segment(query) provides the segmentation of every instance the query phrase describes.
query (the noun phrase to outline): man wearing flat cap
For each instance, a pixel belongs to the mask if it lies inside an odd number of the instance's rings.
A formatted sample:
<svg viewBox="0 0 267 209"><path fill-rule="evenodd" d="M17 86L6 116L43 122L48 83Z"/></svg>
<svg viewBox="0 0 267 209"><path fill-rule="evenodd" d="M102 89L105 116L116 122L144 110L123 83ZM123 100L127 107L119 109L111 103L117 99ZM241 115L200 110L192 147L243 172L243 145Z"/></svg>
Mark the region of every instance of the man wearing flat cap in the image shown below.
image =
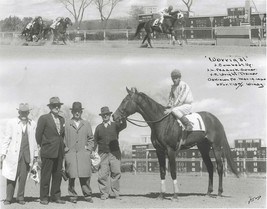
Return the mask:
<svg viewBox="0 0 267 209"><path fill-rule="evenodd" d="M118 140L119 132L126 128L127 124L125 119L119 122L111 122L110 119L112 113L107 106L101 107L101 113L99 114L102 118L103 122L96 127L94 135L95 141L95 146L94 151L98 145L98 152L101 158L100 166L98 172L98 182L99 188L101 195L101 200L105 200L109 198L109 192L111 188L112 196L116 197L114 198L120 200L119 191L120 193L120 186L119 182L121 175L120 163L121 157L121 153Z"/></svg>
<svg viewBox="0 0 267 209"><path fill-rule="evenodd" d="M25 204L24 197L25 188L27 176L29 172L31 167L37 159L38 155L38 151L37 144L35 140L35 135L36 123L32 120L28 118L30 111L29 105L26 103L20 103L18 110L19 117L15 118L8 121L6 133L2 143L1 161L2 165L2 174L7 180L6 194L6 198L3 205L8 205L12 203L12 201L17 181L18 181L17 200L19 204Z"/></svg>
<svg viewBox="0 0 267 209"><path fill-rule="evenodd" d="M59 115L60 109L63 104L58 97L51 97L48 106L50 110L50 113L40 116L37 124L36 133L36 139L37 143L40 147L40 154L42 163L41 168L40 194L40 203L46 205L49 203L49 198L50 180L52 176L50 195L51 195L51 201L59 204L63 204L66 202L61 199L61 194L60 185L61 187L62 174L61 174L64 155L64 118Z"/></svg>
<svg viewBox="0 0 267 209"><path fill-rule="evenodd" d="M185 82L181 80L181 73L179 70L175 69L171 72L171 78L173 82L169 96L169 100L165 114L171 113L177 118L181 121L185 128L186 133L188 133L193 130L191 129L193 128L191 122L184 116L191 113L192 109L193 98L191 90L188 84ZM187 138L185 134L183 138Z"/></svg>
<svg viewBox="0 0 267 209"><path fill-rule="evenodd" d="M90 185L90 180L92 172L91 161L90 155L91 155L93 150L94 144L94 139L92 129L90 123L82 118L83 109L81 102L74 102L71 109L70 109L73 116L71 119L66 121L65 128L65 166L66 172L69 178L68 190L70 197L70 202L76 203L78 198L77 192L75 190L75 178L79 178L80 183L83 195L84 195L85 201L93 203L92 196L92 191Z"/></svg>

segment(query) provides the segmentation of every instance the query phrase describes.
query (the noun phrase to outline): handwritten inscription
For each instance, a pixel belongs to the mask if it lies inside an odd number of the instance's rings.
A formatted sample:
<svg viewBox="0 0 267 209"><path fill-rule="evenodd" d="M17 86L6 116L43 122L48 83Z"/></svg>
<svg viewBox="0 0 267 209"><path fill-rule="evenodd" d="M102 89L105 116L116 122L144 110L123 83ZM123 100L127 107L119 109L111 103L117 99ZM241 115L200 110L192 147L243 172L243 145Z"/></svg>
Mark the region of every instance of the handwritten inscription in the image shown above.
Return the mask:
<svg viewBox="0 0 267 209"><path fill-rule="evenodd" d="M265 88L266 78L260 75L258 71L253 64L249 62L249 58L247 57L224 58L218 57L212 57L204 56L208 61L210 65L207 69L208 79L209 82L213 82L216 86L220 87L231 86L237 89L243 87L250 87Z"/></svg>
<svg viewBox="0 0 267 209"><path fill-rule="evenodd" d="M256 200L260 200L261 199L261 195L254 197L249 197L249 199L248 204L249 204L255 201Z"/></svg>

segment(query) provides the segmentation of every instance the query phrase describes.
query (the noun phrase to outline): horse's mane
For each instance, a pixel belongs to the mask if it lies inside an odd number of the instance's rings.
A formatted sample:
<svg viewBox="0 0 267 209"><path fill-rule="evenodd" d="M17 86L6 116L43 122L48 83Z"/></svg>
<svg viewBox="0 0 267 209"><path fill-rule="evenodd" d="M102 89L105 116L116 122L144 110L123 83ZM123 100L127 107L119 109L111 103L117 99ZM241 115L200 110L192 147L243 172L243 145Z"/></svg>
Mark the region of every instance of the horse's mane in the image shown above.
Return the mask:
<svg viewBox="0 0 267 209"><path fill-rule="evenodd" d="M151 106L151 109L156 110L158 112L163 112L165 108L164 107L164 106L158 103L154 100L145 94L145 93L140 92L138 93L148 104L149 105Z"/></svg>

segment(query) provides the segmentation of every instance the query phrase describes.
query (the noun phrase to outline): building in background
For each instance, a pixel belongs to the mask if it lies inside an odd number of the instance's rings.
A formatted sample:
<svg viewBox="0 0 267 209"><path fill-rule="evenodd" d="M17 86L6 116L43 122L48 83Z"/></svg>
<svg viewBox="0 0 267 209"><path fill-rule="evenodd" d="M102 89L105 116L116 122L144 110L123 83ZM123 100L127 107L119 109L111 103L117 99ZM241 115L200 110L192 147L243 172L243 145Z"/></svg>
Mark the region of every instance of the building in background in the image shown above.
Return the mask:
<svg viewBox="0 0 267 209"><path fill-rule="evenodd" d="M257 138L253 139L236 139L234 142L234 148L231 148L233 158L236 163L237 168L239 172L244 173L266 173L266 147L262 147L262 139ZM143 136L141 138L146 139L143 144L132 145L132 159L135 163L135 168L137 172L159 172L159 166L156 151L151 143L146 143L150 140L149 136ZM176 160L177 166L177 172L208 172L204 163L203 163L201 155L197 147L192 147L191 149L178 151ZM216 171L216 165L212 149L210 153L211 158L214 165L214 171ZM231 172L228 168L226 172ZM166 158L167 161L167 155Z"/></svg>

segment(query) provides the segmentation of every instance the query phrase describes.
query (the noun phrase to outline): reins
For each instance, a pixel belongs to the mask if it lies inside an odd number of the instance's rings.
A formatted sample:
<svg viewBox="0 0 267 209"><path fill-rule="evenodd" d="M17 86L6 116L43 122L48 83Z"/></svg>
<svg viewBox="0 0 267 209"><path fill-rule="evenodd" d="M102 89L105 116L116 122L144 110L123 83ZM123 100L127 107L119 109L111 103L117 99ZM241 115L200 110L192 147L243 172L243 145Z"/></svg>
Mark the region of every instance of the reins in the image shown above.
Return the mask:
<svg viewBox="0 0 267 209"><path fill-rule="evenodd" d="M169 113L165 115L161 118L157 120L153 121L145 121L139 120L128 118L126 118L126 120L134 125L138 126L139 127L147 127L148 125L145 126L134 123L133 121L143 123L157 123L163 120L171 114Z"/></svg>

